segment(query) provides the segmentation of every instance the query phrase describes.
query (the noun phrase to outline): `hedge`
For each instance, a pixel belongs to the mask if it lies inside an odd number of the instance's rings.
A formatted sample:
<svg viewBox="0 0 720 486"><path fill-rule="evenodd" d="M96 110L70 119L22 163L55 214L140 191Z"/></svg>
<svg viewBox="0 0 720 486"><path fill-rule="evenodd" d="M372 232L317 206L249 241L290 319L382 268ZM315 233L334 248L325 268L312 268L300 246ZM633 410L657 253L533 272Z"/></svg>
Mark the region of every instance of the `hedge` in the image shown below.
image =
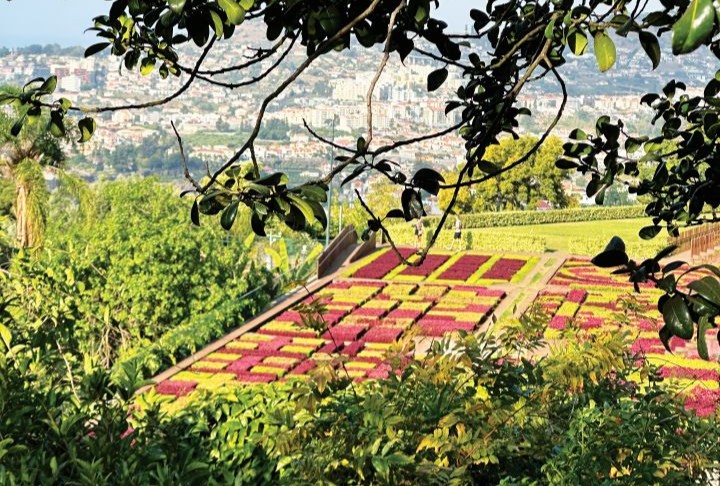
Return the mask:
<svg viewBox="0 0 720 486"><path fill-rule="evenodd" d="M646 217L645 207L641 205L629 206L579 208L543 211L511 211L478 213L459 215L465 229L496 227L523 226L530 225L560 223L581 222L604 220L611 220L630 219ZM425 227L434 228L440 223L440 217L435 216L424 218L423 223ZM450 216L445 223L449 226L453 225L454 218Z"/></svg>
<svg viewBox="0 0 720 486"><path fill-rule="evenodd" d="M463 241L462 249L501 252L511 252L542 253L546 251L547 246L545 238L537 236L521 236L510 233L495 233L488 235L475 231L463 231L462 237ZM400 246L411 246L415 244L414 228L403 225L388 228L393 241ZM453 231L442 231L433 247L437 249L450 248L453 236ZM432 232L426 230L424 244L428 242Z"/></svg>
<svg viewBox="0 0 720 486"><path fill-rule="evenodd" d="M626 249L627 253L631 259L640 260L653 257L662 249L668 246L667 242L661 239L644 242L626 242ZM605 248L607 241L588 238L573 238L568 241L568 245L569 253L576 255L594 256L602 252Z"/></svg>

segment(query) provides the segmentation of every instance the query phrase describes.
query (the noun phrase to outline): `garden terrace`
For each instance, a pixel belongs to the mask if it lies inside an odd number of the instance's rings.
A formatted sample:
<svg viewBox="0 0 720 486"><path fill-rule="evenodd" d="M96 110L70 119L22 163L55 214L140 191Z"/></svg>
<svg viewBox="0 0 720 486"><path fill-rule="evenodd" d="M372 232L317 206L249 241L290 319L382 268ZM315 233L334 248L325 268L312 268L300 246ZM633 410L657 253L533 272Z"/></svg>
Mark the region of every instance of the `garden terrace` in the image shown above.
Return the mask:
<svg viewBox="0 0 720 486"><path fill-rule="evenodd" d="M531 307L540 308L549 321L545 335L550 347L561 342L563 332L570 327L581 330L589 336L620 328L631 332L633 352L645 354L651 363L660 367L659 374L687 396L686 406L702 414L713 413L719 394L720 365L699 359L694 345L674 338L669 342L674 354L667 353L657 335L662 319L655 306L659 293L645 284L638 295L623 277L595 267L586 259L551 256L433 251L420 266L405 265L389 248L383 248L354 264L344 267L319 288L290 305L281 308L234 338L199 353L189 360L175 373L162 375L155 389L160 394L183 397L196 390L265 383L298 378L319 367L333 367L338 374L357 380L384 378L412 355L405 354L406 344L413 340L416 355L423 354L431 341L462 332L476 332L484 327L492 315L521 315ZM302 306L319 306L325 311L308 321L308 312L300 312ZM412 261L416 256L411 248L400 248L401 254ZM711 351L716 357L720 352L716 345Z"/></svg>

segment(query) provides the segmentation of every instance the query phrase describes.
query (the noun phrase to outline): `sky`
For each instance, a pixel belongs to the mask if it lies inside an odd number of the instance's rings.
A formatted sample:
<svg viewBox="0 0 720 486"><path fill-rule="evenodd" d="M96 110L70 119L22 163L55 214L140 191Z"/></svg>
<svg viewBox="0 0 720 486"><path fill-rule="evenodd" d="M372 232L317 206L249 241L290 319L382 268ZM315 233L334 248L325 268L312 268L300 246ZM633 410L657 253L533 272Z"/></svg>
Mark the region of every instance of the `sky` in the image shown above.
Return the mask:
<svg viewBox="0 0 720 486"><path fill-rule="evenodd" d="M64 46L73 45L90 45L96 41L92 33L83 34L84 30L91 26L91 18L107 12L111 3L101 0L18 0L6 1L0 0L0 46L15 47L33 44L48 44L57 43ZM466 23L463 19L471 7L476 7L483 2L476 0L443 0L444 5L437 16L446 19L455 30L463 30Z"/></svg>

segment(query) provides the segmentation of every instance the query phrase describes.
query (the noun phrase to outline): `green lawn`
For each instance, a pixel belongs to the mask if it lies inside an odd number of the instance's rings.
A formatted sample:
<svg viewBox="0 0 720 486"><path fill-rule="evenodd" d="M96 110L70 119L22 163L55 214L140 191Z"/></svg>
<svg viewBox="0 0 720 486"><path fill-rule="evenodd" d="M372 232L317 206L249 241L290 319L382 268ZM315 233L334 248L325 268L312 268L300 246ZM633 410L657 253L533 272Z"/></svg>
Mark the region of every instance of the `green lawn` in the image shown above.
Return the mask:
<svg viewBox="0 0 720 486"><path fill-rule="evenodd" d="M650 242L642 240L638 235L639 230L650 223L649 219L636 219L550 224L477 229L468 231L479 232L485 235L497 234L502 235L512 234L518 236L533 236L545 239L548 251L559 251L584 255L592 255L601 250L613 236L619 236L624 240L631 254L635 251L641 254L637 256L648 256L658 248L666 244L666 235L663 233Z"/></svg>

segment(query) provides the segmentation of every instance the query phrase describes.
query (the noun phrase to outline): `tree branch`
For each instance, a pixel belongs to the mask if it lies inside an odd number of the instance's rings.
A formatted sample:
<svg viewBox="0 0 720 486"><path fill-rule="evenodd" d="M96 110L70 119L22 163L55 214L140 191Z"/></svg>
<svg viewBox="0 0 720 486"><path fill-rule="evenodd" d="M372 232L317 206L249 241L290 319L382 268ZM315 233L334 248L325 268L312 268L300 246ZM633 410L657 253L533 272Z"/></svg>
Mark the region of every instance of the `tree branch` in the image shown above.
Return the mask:
<svg viewBox="0 0 720 486"><path fill-rule="evenodd" d="M269 95L263 100L252 132L249 137L240 149L216 171L207 183L202 188L199 192L204 192L216 181L220 174L236 163L245 152L252 147L259 133L264 116L268 106L275 99L289 86L319 57L324 53L326 49L332 46L343 37L351 32L352 28L374 12L381 0L373 0L366 10L359 15L320 46L287 78ZM253 158L253 165L256 177L259 177L260 172L258 163Z"/></svg>
<svg viewBox="0 0 720 486"><path fill-rule="evenodd" d="M393 11L390 16L384 50L384 52L379 65L368 89L366 97L367 111L367 129L368 137L366 141L366 147L369 147L373 139L373 110L372 105L374 92L378 82L386 66L389 59L392 34L396 21L398 15L402 9L406 4L406 0L401 0L398 5Z"/></svg>

